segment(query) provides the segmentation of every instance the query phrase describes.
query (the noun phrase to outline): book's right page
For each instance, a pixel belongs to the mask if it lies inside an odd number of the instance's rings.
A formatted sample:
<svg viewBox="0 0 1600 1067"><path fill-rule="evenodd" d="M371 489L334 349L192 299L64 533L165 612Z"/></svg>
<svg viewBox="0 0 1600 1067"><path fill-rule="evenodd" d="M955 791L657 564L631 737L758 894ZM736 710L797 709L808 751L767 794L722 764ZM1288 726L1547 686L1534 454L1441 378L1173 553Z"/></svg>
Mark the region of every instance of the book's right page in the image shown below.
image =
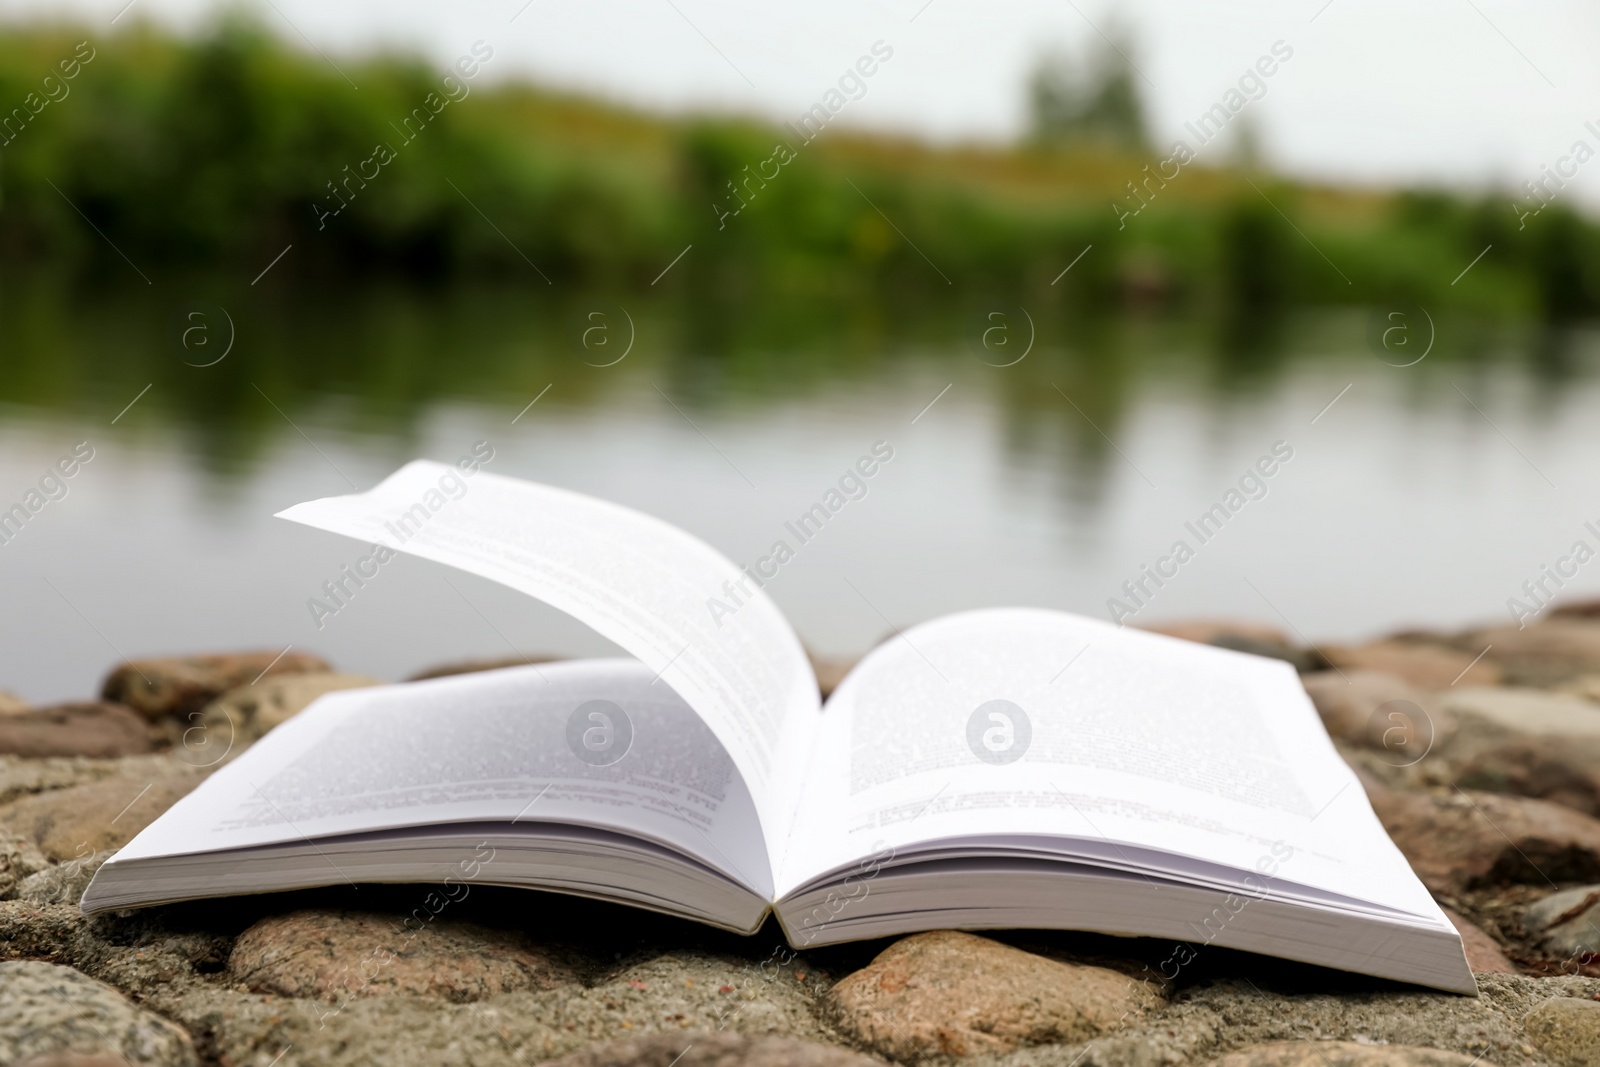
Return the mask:
<svg viewBox="0 0 1600 1067"><path fill-rule="evenodd" d="M1359 781L1337 753L1290 665L1046 610L994 609L951 616L912 628L876 649L850 674L827 704L793 830L778 841L778 891L781 896L873 857L892 856L894 864L935 850L1008 851L1075 857L1123 869L1153 871L1201 884L1228 885L1249 872L1274 898L1316 901L1443 924L1447 921L1374 816Z"/></svg>

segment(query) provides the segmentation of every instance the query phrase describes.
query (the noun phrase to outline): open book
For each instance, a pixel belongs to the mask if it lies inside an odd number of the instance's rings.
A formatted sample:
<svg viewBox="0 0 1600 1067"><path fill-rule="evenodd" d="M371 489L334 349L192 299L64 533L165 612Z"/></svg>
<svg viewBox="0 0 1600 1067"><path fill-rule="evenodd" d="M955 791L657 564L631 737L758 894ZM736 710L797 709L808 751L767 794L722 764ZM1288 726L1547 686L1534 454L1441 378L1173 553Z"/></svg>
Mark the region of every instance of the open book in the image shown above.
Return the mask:
<svg viewBox="0 0 1600 1067"><path fill-rule="evenodd" d="M544 664L326 695L220 769L102 866L81 901L86 913L198 898L361 882L433 882L442 901L482 882L606 898L753 934L773 911L795 948L935 929L1059 928L1162 937L1192 946L1215 944L1466 993L1476 992L1459 936L1379 825L1354 774L1337 755L1295 673L1287 664L1040 609L985 609L938 619L902 632L866 656L823 705L804 648L758 580L678 527L580 494L476 471L465 459L461 467L414 461L366 493L301 503L281 517L480 574L560 608L637 657Z"/></svg>

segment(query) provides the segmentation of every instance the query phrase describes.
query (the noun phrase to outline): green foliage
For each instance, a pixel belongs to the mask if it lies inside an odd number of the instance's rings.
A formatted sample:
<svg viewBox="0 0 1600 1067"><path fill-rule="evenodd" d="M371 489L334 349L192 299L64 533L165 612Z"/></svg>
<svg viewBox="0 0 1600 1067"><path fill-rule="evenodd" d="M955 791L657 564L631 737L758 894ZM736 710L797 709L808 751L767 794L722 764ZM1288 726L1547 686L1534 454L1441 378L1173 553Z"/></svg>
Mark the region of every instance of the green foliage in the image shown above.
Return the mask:
<svg viewBox="0 0 1600 1067"><path fill-rule="evenodd" d="M1038 305L1103 310L1134 304L1237 312L1248 318L1291 304L1367 304L1398 297L1495 316L1583 317L1600 309L1600 229L1557 204L1522 222L1502 197L1480 202L1438 192L1387 194L1321 188L1235 172L1220 158L1201 157L1172 179L1143 186L1151 201L1120 223L1150 162L1133 71L1110 49L1082 75L1047 66L1032 82L1040 144L1016 149L941 149L831 129L811 142L749 120L663 119L507 81L495 68L447 93L446 71L401 56L331 62L291 49L248 20L230 19L193 41L134 27L109 38L87 30L32 28L0 36L0 262L5 269L133 284L206 272L247 281L293 243L265 285L339 290L358 278L433 285L485 279L537 286L678 294L707 307L766 298L877 300L906 307L998 293ZM59 98L34 109L42 83L84 40L93 52ZM664 267L693 248L658 284Z"/></svg>

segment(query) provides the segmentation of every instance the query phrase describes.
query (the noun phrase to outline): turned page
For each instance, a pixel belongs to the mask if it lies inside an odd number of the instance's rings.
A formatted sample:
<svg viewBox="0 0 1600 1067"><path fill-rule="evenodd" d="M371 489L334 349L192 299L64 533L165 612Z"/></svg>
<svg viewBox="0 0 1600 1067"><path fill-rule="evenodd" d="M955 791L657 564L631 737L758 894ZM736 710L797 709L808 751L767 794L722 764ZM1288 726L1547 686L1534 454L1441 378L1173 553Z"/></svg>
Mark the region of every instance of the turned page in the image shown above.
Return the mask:
<svg viewBox="0 0 1600 1067"><path fill-rule="evenodd" d="M874 650L847 678L826 706L797 821L780 843L779 893L891 849L898 860L936 841L957 847L1014 847L1144 866L1179 877L1273 869L1276 891L1314 898L1343 898L1431 918L1437 910L1373 815L1358 781L1336 753L1290 665L1045 610L997 609L946 617L911 629Z"/></svg>
<svg viewBox="0 0 1600 1067"><path fill-rule="evenodd" d="M616 831L665 844L721 871L765 899L771 896L768 856L751 798L724 749L704 722L650 668L633 659L607 659L545 664L329 694L275 730L220 770L138 836L114 861L308 840L328 836L448 824L499 822L527 826L551 822ZM604 729L606 745L590 744L589 731Z"/></svg>
<svg viewBox="0 0 1600 1067"><path fill-rule="evenodd" d="M488 473L465 461L457 466L415 460L366 493L310 501L280 512L280 517L456 567L508 586L556 607L611 640L651 667L703 717L727 750L752 793L764 826L788 825L772 782L778 776L777 753L809 750L819 704L815 678L799 640L774 603L729 560L683 530L639 512L577 493ZM742 584L747 593L737 612L712 614L707 600L725 596L724 583Z"/></svg>

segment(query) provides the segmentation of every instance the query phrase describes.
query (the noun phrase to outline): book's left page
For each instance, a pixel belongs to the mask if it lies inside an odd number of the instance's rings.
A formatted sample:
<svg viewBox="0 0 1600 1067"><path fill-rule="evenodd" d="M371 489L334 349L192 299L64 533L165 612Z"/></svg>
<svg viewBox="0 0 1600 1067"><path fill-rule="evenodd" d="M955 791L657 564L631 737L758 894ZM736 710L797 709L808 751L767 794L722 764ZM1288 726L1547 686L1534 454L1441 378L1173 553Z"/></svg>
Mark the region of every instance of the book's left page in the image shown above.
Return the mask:
<svg viewBox="0 0 1600 1067"><path fill-rule="evenodd" d="M786 826L792 812L777 782L776 754L808 752L820 707L815 677L797 636L771 599L727 558L680 528L637 511L570 491L429 461L413 461L367 492L306 502L279 513L280 517L438 562L493 580L556 607L622 647L654 670L703 718L727 751L752 794L764 827ZM708 600L725 597L727 585L745 590L737 612L708 612Z"/></svg>
<svg viewBox="0 0 1600 1067"><path fill-rule="evenodd" d="M645 665L629 658L543 664L328 694L239 755L162 815L102 868L83 904L90 911L112 898L126 906L179 898L370 881L437 881L429 865L416 859L418 839L444 856L451 835L492 839L503 854L485 880L607 895L640 878L641 864L714 883L731 883L751 898L742 907L763 911L772 891L767 851L750 794L709 727ZM585 744L591 731L617 729L619 706L629 717L622 750L597 751ZM281 882L271 860L295 849L307 852L301 873ZM575 885L568 861L578 852L590 857L592 886ZM237 857L261 856L254 869Z"/></svg>

